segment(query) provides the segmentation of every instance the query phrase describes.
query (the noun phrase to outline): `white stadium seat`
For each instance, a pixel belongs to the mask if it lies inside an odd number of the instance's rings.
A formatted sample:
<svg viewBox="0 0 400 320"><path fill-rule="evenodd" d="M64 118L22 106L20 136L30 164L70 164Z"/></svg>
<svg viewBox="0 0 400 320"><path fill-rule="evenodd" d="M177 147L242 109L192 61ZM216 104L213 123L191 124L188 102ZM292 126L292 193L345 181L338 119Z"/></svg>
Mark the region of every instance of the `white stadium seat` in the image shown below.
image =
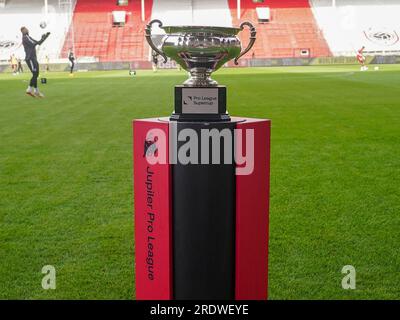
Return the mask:
<svg viewBox="0 0 400 320"><path fill-rule="evenodd" d="M257 7L256 10L259 23L260 22L266 22L270 21L270 15L271 17L270 8L268 7Z"/></svg>

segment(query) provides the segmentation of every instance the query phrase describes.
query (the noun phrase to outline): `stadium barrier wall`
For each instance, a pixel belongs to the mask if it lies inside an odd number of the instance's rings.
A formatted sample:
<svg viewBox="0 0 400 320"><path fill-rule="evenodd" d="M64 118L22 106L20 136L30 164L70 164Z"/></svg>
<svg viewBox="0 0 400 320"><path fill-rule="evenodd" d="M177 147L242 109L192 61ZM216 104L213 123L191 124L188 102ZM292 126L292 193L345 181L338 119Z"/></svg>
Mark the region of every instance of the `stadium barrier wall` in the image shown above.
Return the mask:
<svg viewBox="0 0 400 320"><path fill-rule="evenodd" d="M142 69L152 69L152 64L147 61L137 61L133 62L105 62L83 63L78 62L75 66L76 71L82 70L89 71L102 71L119 70ZM69 71L70 67L69 63L53 63L49 65L50 71L55 72L65 72ZM13 68L8 64L0 65L0 73L11 73ZM30 72L25 62L22 63L25 72ZM41 62L40 67L41 71L45 71L45 64Z"/></svg>
<svg viewBox="0 0 400 320"><path fill-rule="evenodd" d="M337 64L348 65L359 65L355 57L320 57L318 58L276 58L254 59L242 59L238 67L267 67L290 66L302 66L325 65L333 65ZM129 70L152 69L152 63L148 61L134 61L132 62L93 62L77 63L75 67L76 71L99 71L122 70ZM383 56L378 55L376 56L367 56L366 59L367 64L400 64L400 56L396 55L390 56L385 55ZM49 63L50 71L63 72L68 72L70 67L68 63ZM0 64L0 73L11 73L12 71L10 64ZM160 65L159 69L176 69L176 64L167 62L168 63ZM24 61L23 66L25 72L30 72ZM237 67L232 63L228 63L227 67ZM45 68L43 62L41 65L41 71Z"/></svg>
<svg viewBox="0 0 400 320"><path fill-rule="evenodd" d="M400 64L400 56L378 56L380 55L373 57L372 61L369 63L376 64Z"/></svg>
<svg viewBox="0 0 400 320"><path fill-rule="evenodd" d="M312 59L310 65L324 65L343 64L358 64L357 58L355 57L351 57L344 56L340 57L320 57ZM368 64L372 62L373 57L370 56L366 56L366 63Z"/></svg>

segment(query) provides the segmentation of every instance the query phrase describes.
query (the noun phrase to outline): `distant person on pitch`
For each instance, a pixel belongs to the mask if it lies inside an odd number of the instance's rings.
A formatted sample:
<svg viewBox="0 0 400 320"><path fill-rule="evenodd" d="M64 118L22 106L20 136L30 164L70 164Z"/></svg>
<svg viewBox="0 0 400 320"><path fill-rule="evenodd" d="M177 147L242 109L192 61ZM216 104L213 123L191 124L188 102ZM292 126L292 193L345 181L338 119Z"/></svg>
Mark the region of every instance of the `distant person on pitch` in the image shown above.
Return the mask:
<svg viewBox="0 0 400 320"><path fill-rule="evenodd" d="M158 66L158 56L157 52L153 51L152 52L152 64L153 72L157 72Z"/></svg>
<svg viewBox="0 0 400 320"><path fill-rule="evenodd" d="M48 55L47 54L45 58L46 68L46 72L49 72L50 70L50 66L49 68L50 62L50 60Z"/></svg>
<svg viewBox="0 0 400 320"><path fill-rule="evenodd" d="M363 56L363 52L365 48L364 46L359 50L357 52L357 59L361 66L361 71L365 71L369 69L368 68L365 64L366 59L364 55Z"/></svg>
<svg viewBox="0 0 400 320"><path fill-rule="evenodd" d="M70 76L73 76L73 74L75 63L75 58L74 54L72 50L72 47L69 51L68 58L70 62Z"/></svg>
<svg viewBox="0 0 400 320"><path fill-rule="evenodd" d="M23 69L22 62L20 58L17 59L18 65L17 72L19 73L23 73Z"/></svg>
<svg viewBox="0 0 400 320"><path fill-rule="evenodd" d="M17 70L18 62L16 57L13 53L10 58L11 68L12 66L13 75L15 75L19 72Z"/></svg>
<svg viewBox="0 0 400 320"><path fill-rule="evenodd" d="M22 27L21 32L23 36L22 39L22 44L24 48L26 57L25 56L25 60L29 68L32 73L32 77L29 85L25 93L33 97L45 97L38 89L37 85L37 81L39 74L39 64L37 60L36 50L36 46L41 44L47 39L51 32L44 33L39 41L35 40L29 36L29 31L26 27Z"/></svg>

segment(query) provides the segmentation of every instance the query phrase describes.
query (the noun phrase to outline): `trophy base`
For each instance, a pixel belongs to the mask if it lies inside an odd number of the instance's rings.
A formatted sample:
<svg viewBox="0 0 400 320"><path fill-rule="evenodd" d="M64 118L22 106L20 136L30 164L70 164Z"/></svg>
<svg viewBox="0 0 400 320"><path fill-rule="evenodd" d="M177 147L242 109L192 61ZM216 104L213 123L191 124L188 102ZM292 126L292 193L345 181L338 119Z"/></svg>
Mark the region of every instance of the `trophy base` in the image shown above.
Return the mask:
<svg viewBox="0 0 400 320"><path fill-rule="evenodd" d="M229 114L200 114L189 114L175 113L175 112L170 116L170 120L172 121L191 122L195 121L210 122L231 121Z"/></svg>
<svg viewBox="0 0 400 320"><path fill-rule="evenodd" d="M188 87L184 85L177 85L175 88L175 106L174 113L171 115L170 120L175 121L191 122L198 121L213 122L230 121L230 117L226 109L226 86L204 87Z"/></svg>
<svg viewBox="0 0 400 320"><path fill-rule="evenodd" d="M186 87L216 87L218 86L218 82L210 78L211 77L205 78L197 78L191 77L182 84Z"/></svg>

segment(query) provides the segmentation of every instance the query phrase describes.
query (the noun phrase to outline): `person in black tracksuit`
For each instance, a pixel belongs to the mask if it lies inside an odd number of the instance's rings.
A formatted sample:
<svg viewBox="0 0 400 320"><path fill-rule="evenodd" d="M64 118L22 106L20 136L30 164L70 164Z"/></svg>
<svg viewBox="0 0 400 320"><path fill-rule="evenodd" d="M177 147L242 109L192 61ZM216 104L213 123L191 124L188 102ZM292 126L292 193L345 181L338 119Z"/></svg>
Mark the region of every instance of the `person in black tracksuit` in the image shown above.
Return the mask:
<svg viewBox="0 0 400 320"><path fill-rule="evenodd" d="M39 64L37 60L36 50L36 46L41 44L47 39L51 32L44 33L39 41L35 40L29 36L29 30L25 27L21 27L22 39L22 44L24 48L26 57L25 58L26 64L27 62L28 67L32 73L32 77L26 93L34 97L44 97L44 95L39 92L37 85L37 81L39 74Z"/></svg>
<svg viewBox="0 0 400 320"><path fill-rule="evenodd" d="M18 58L17 62L18 60L18 63L17 72L21 73L25 72L23 70L22 62L20 58Z"/></svg>
<svg viewBox="0 0 400 320"><path fill-rule="evenodd" d="M70 73L72 76L74 68L75 64L75 57L73 52L71 48L68 55L68 58L70 62Z"/></svg>

